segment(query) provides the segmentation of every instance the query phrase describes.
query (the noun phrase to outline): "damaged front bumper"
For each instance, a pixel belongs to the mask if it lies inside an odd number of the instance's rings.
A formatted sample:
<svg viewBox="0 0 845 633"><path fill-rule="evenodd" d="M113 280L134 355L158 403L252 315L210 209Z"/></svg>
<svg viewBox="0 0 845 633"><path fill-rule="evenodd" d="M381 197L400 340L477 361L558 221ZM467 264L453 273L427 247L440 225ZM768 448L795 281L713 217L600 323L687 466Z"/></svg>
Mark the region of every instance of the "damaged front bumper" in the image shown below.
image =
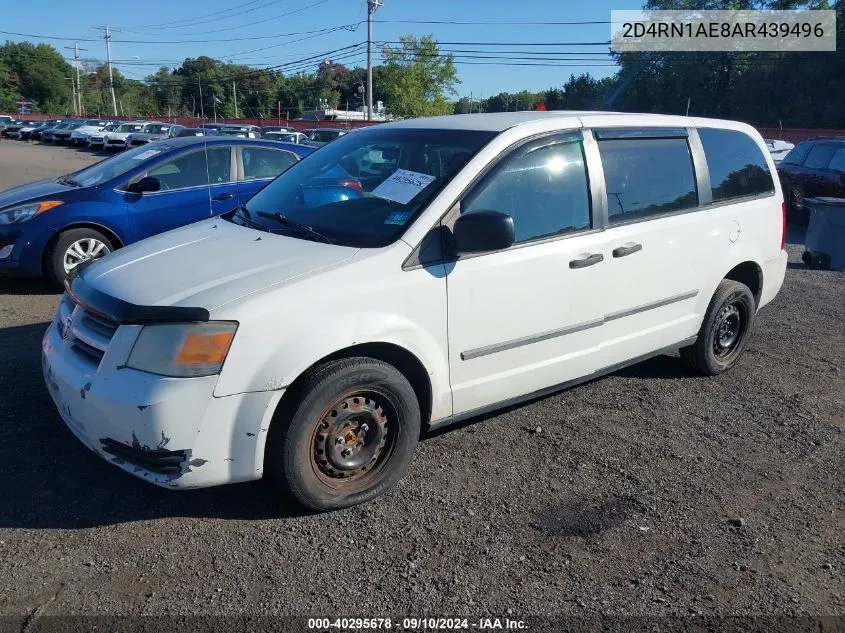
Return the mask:
<svg viewBox="0 0 845 633"><path fill-rule="evenodd" d="M124 364L140 326L119 326L101 360L92 359L56 318L51 324L42 340L42 367L47 387L65 424L83 444L106 460L127 472L161 486L172 488L195 488L256 479L262 477L264 447L271 419L283 391L238 394L217 398L212 393L219 377L173 378L158 376L128 368Z"/></svg>

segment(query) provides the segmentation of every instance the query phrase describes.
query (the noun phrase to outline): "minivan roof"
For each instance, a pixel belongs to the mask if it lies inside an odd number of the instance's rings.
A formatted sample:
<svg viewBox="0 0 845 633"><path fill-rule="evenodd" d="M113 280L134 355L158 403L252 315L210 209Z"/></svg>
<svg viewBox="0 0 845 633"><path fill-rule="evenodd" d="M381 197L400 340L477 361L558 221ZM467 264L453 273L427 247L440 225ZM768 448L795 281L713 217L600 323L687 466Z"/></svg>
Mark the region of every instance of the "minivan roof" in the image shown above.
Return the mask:
<svg viewBox="0 0 845 633"><path fill-rule="evenodd" d="M736 122L674 115L601 111L561 111L523 111L517 112L461 114L411 119L380 124L392 128L423 128L472 130L500 132L518 125L544 120L587 117L607 117L609 126L614 118L647 118L657 126L662 125L677 126L681 120L692 127L706 123L727 124L726 128L736 126Z"/></svg>

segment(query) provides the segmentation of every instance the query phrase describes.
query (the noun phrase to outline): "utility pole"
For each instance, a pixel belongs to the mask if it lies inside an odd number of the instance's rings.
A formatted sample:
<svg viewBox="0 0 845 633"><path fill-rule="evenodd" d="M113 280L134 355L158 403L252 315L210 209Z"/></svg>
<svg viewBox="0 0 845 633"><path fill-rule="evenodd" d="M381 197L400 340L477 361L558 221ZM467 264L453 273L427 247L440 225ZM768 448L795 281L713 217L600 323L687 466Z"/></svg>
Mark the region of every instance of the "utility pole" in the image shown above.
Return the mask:
<svg viewBox="0 0 845 633"><path fill-rule="evenodd" d="M74 60L76 68L76 100L74 104L74 107L78 116L82 116L83 112L82 101L82 93L80 77L80 71L81 63L79 57L79 50L87 51L89 49L80 49L77 42L73 48L69 47L65 47L66 49L74 51Z"/></svg>
<svg viewBox="0 0 845 633"><path fill-rule="evenodd" d="M367 0L368 6L368 17L367 22L368 28L367 51L367 120L372 122L373 108L373 57L372 53L373 41L373 34L372 17L377 8L383 6L383 0Z"/></svg>
<svg viewBox="0 0 845 633"><path fill-rule="evenodd" d="M110 46L111 37L108 24L104 27L105 31L105 38L107 50L107 59L110 89L113 107L113 111L114 117L118 115L117 101L115 95L113 79Z"/></svg>
<svg viewBox="0 0 845 633"><path fill-rule="evenodd" d="M237 104L236 85L234 81L232 83L233 91L233 95L235 114L235 119L238 119L238 108Z"/></svg>
<svg viewBox="0 0 845 633"><path fill-rule="evenodd" d="M76 91L73 77L71 76L65 78L71 82L71 95L73 106L74 113L76 113L76 108L77 104L76 99Z"/></svg>
<svg viewBox="0 0 845 633"><path fill-rule="evenodd" d="M198 76L199 95L200 101L201 118L204 120L205 119L204 114L204 108L202 95L201 78Z"/></svg>

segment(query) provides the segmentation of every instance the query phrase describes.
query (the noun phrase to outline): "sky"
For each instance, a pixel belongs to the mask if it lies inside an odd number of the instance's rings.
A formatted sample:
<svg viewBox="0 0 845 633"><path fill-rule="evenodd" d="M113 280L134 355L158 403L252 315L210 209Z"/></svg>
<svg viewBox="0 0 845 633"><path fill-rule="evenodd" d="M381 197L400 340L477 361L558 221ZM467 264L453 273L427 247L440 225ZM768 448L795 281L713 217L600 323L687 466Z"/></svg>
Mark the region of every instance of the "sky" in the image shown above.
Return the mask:
<svg viewBox="0 0 845 633"><path fill-rule="evenodd" d="M162 66L177 67L185 57L206 56L257 67L276 67L286 74L301 70L312 72L324 58L351 66L366 66L366 0L212 0L196 1L150 0L137 4L123 3L116 11L114 3L106 0L78 0L72 3L58 3L54 0L31 0L6 7L0 20L0 39L50 43L72 60L74 42L79 41L80 57L97 63L107 58L102 26L109 24L112 34L111 54L116 67L126 76L140 80ZM458 96L488 97L503 91L538 90L561 86L571 74L589 73L597 78L613 74L616 68L606 53L611 9L641 9L641 0L522 0L517 3L450 0L385 0L374 16L375 63L380 61L380 42L395 42L402 34L433 35L443 50L455 53L459 79Z"/></svg>

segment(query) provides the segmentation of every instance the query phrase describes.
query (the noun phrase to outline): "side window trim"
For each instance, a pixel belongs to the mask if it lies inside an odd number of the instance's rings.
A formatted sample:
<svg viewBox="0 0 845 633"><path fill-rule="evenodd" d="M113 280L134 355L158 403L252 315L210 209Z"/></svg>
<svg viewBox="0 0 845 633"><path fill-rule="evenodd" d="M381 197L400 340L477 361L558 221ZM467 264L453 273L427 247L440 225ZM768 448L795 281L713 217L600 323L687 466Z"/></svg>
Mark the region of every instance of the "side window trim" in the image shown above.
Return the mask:
<svg viewBox="0 0 845 633"><path fill-rule="evenodd" d="M693 211L710 205L713 201L710 175L705 153L697 128L691 127L687 129L688 133L688 143L693 161L698 198L698 205L687 211Z"/></svg>
<svg viewBox="0 0 845 633"><path fill-rule="evenodd" d="M597 143L592 129L584 129L582 134L586 168L591 201L591 217L593 229L598 230L604 230L608 225L608 201L605 178Z"/></svg>

